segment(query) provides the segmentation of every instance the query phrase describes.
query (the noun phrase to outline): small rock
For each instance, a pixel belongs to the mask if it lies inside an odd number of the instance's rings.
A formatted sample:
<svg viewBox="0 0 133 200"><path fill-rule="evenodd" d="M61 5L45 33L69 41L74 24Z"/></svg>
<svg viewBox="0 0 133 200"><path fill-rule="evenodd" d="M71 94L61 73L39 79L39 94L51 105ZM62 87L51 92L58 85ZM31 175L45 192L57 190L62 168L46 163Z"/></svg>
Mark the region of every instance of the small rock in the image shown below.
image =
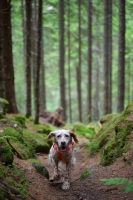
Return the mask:
<svg viewBox="0 0 133 200"><path fill-rule="evenodd" d="M49 179L49 173L47 169L46 170L45 165L44 167L41 163L33 162L32 165L37 171L38 172L42 175L48 179Z"/></svg>

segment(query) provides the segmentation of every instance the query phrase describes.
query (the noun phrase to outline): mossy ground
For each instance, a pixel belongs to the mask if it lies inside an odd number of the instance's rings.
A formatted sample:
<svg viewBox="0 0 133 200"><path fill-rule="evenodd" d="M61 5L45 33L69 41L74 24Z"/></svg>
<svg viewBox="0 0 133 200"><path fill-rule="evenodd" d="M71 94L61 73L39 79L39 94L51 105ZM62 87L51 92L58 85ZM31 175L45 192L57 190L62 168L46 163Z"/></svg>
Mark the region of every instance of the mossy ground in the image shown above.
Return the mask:
<svg viewBox="0 0 133 200"><path fill-rule="evenodd" d="M36 160L36 156L35 153L37 152L41 152L48 153L49 149L50 149L51 141L47 141L46 138L48 133L52 131L55 128L48 124L42 124L34 125L33 121L30 119L26 119L24 116L14 115L12 116L6 116L0 120L0 173L0 178L2 181L2 183L0 183L0 199L9 199L16 195L20 196L27 192L26 191L27 184L28 184L25 178L22 174L20 169L19 169L15 166L13 162L14 158L14 154L19 153L17 154L21 156L21 159L27 159ZM7 183L7 187L11 187L9 185L13 186L12 190L16 193L14 194L12 191L9 195L5 188L4 190L2 184L3 182L3 184Z"/></svg>
<svg viewBox="0 0 133 200"><path fill-rule="evenodd" d="M15 165L16 164L6 166L1 164L0 165L0 181L1 179L0 186L0 199L16 199L16 197L20 197L26 194L27 190L26 190L28 185L30 184L27 180L24 175L24 172Z"/></svg>

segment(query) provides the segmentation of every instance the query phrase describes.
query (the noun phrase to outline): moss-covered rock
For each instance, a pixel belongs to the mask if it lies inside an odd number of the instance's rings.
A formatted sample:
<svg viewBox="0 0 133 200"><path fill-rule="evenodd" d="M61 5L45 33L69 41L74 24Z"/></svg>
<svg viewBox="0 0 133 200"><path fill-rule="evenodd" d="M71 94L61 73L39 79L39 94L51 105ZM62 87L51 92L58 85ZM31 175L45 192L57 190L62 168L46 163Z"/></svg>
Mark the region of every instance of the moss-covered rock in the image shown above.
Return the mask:
<svg viewBox="0 0 133 200"><path fill-rule="evenodd" d="M38 172L42 175L48 179L49 179L49 173L45 166L43 166L43 164L37 162L33 162L32 165L37 171Z"/></svg>
<svg viewBox="0 0 133 200"><path fill-rule="evenodd" d="M76 122L73 126L72 130L77 134L83 136L89 137L90 138L93 133L94 135L94 129L92 127L88 127L80 122Z"/></svg>
<svg viewBox="0 0 133 200"><path fill-rule="evenodd" d="M31 117L30 119L26 119L26 122L29 127L30 125L30 129L32 129L38 133L48 134L54 130L55 128L55 127L47 123L43 123L42 125L42 123L36 124L34 124L34 120L33 122Z"/></svg>
<svg viewBox="0 0 133 200"><path fill-rule="evenodd" d="M113 163L116 159L118 157L116 149L116 146L114 138L110 140L104 147L102 151L101 162L102 165L109 165Z"/></svg>
<svg viewBox="0 0 133 200"><path fill-rule="evenodd" d="M103 117L101 121L103 125L99 132L98 133L98 137L93 140L92 144L90 144L90 150L97 151L97 153L100 149L102 153L101 160L101 164L105 165L109 165L113 163L118 157L125 155L125 153L131 149L133 145L133 122L132 124L133 118L133 100L120 115L110 115L112 114ZM94 148L95 144L94 146L95 142L97 144L96 147L97 149ZM93 147L91 150L91 146Z"/></svg>
<svg viewBox="0 0 133 200"><path fill-rule="evenodd" d="M25 128L23 135L24 139L29 143L31 144L35 151L36 152L48 153L51 145L51 141L47 140L46 139L47 135L45 134L38 134L33 132L26 129Z"/></svg>
<svg viewBox="0 0 133 200"><path fill-rule="evenodd" d="M116 118L118 115L119 114L108 114L104 116L100 119L100 123L103 124L110 122L111 120Z"/></svg>
<svg viewBox="0 0 133 200"><path fill-rule="evenodd" d="M46 123L44 124L42 124L40 125L38 130L36 131L39 133L41 133L48 134L54 130L54 128L50 125Z"/></svg>
<svg viewBox="0 0 133 200"><path fill-rule="evenodd" d="M22 127L25 128L26 128L25 121L25 117L20 115L15 115L14 117L15 121L19 123L19 125L20 123Z"/></svg>
<svg viewBox="0 0 133 200"><path fill-rule="evenodd" d="M103 151L104 146L112 139L115 137L115 127L119 119L119 115L113 115L113 118L110 114L109 116L108 114L107 119L110 115L110 121L108 123L104 123L97 134L96 134L94 138L89 144L88 149L91 154L95 154L101 150L102 149ZM102 117L106 119L106 116Z"/></svg>
<svg viewBox="0 0 133 200"><path fill-rule="evenodd" d="M6 165L11 165L12 164L14 159L12 150L10 148L6 141L4 139L0 138L0 162L5 164Z"/></svg>
<svg viewBox="0 0 133 200"><path fill-rule="evenodd" d="M11 127L6 127L4 128L3 129L3 136L5 133L8 138L12 147L16 150L21 157L21 158L26 159L33 157L35 157L35 150L33 146L31 145L35 143L35 142L34 140L31 144L31 141L28 142L18 131Z"/></svg>

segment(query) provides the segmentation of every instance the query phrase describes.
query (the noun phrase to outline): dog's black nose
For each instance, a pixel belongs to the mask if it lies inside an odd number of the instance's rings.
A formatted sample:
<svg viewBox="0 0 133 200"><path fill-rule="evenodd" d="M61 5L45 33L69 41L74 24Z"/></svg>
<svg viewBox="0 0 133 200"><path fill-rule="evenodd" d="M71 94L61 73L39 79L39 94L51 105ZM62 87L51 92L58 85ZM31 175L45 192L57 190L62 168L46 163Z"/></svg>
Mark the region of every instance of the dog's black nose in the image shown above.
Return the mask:
<svg viewBox="0 0 133 200"><path fill-rule="evenodd" d="M63 141L62 140L61 145L65 145L65 142Z"/></svg>

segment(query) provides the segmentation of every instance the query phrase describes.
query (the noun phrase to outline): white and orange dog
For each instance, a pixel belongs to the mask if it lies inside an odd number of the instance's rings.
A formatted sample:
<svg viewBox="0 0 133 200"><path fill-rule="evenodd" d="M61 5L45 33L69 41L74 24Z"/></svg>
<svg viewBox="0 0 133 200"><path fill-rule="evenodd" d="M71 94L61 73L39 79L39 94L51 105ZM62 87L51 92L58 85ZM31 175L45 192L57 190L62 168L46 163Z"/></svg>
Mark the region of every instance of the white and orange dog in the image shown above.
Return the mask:
<svg viewBox="0 0 133 200"><path fill-rule="evenodd" d="M50 150L49 157L49 161L53 163L54 165L54 174L50 181L61 180L61 178L59 172L59 163L63 163L66 164L67 176L62 179L63 181L62 189L66 190L70 188L70 179L72 167L76 162L76 158L74 156L74 150L73 152L74 146L74 142L78 143L78 140L75 133L70 130L64 129L59 129L61 130L56 130L52 132L51 131L47 138L47 139L51 139L49 138L54 137L54 141L52 146Z"/></svg>

